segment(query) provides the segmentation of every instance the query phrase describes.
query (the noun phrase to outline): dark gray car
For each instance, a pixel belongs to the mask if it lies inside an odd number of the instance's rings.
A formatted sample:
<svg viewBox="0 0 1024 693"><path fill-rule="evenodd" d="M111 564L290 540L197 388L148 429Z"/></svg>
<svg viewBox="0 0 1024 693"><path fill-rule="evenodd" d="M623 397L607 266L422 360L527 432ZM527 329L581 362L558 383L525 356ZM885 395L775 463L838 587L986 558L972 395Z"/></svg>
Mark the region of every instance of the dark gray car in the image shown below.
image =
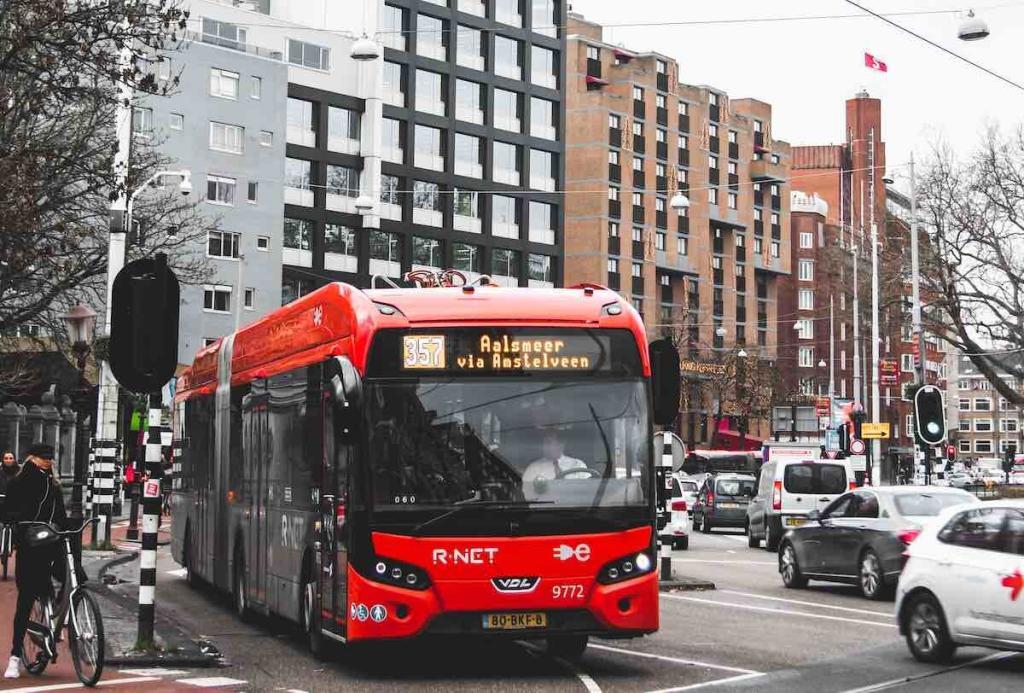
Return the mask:
<svg viewBox="0 0 1024 693"><path fill-rule="evenodd" d="M977 502L972 494L956 488L897 486L864 488L842 495L820 512L812 511L807 517L808 523L787 532L779 546L779 568L784 584L791 588L805 587L809 579L856 584L864 596L871 599L882 599L895 586L904 563L903 552L919 532L924 522L949 506Z"/></svg>
<svg viewBox="0 0 1024 693"><path fill-rule="evenodd" d="M752 475L732 473L722 473L707 476L698 491L693 511L693 525L700 528L703 533L708 533L715 527L746 528L747 506L756 490L756 479Z"/></svg>

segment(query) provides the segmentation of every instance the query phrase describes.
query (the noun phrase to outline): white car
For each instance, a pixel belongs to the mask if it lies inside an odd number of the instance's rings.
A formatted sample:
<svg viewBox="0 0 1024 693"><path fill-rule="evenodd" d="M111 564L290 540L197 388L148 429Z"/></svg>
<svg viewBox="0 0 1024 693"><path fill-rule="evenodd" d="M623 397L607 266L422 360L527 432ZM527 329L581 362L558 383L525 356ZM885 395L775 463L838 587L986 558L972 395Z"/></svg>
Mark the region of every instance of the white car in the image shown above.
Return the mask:
<svg viewBox="0 0 1024 693"><path fill-rule="evenodd" d="M688 549L689 536L692 529L692 510L696 492L696 483L690 478L680 474L673 474L672 489L669 507L671 515L669 523L663 531L663 537L672 544L673 548Z"/></svg>
<svg viewBox="0 0 1024 693"><path fill-rule="evenodd" d="M940 513L907 548L907 559L897 587L896 610L899 627L914 658L925 662L948 662L958 646L981 646L1007 650L1024 651L1024 501L1002 500L949 508Z"/></svg>

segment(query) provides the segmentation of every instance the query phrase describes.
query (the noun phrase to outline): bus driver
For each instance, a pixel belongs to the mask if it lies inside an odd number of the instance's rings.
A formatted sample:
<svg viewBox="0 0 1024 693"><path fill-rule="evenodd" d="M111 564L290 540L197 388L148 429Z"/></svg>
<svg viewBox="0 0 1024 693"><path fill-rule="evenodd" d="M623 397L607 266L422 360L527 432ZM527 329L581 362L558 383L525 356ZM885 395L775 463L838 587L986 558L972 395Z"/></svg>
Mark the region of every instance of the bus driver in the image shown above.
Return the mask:
<svg viewBox="0 0 1024 693"><path fill-rule="evenodd" d="M581 460L565 455L565 445L556 430L548 428L544 433L542 447L542 456L529 464L523 473L522 480L524 484L529 482L554 480L563 476L571 478L576 477L588 478L590 474L580 475L566 472L575 469L587 470L587 465Z"/></svg>

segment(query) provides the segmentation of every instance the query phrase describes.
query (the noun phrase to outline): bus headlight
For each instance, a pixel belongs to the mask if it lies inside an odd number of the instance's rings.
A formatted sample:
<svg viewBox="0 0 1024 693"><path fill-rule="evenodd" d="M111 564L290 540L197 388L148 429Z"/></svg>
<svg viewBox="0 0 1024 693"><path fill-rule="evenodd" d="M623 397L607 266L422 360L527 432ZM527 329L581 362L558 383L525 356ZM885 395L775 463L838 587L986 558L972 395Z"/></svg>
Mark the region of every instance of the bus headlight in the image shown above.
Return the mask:
<svg viewBox="0 0 1024 693"><path fill-rule="evenodd" d="M622 557L606 564L600 571L597 578L599 583L609 584L639 576L650 572L653 562L651 556L646 552L640 552Z"/></svg>
<svg viewBox="0 0 1024 693"><path fill-rule="evenodd" d="M368 577L374 581L415 590L425 590L430 584L429 578L425 571L417 567L391 559L378 557L372 565L372 569Z"/></svg>

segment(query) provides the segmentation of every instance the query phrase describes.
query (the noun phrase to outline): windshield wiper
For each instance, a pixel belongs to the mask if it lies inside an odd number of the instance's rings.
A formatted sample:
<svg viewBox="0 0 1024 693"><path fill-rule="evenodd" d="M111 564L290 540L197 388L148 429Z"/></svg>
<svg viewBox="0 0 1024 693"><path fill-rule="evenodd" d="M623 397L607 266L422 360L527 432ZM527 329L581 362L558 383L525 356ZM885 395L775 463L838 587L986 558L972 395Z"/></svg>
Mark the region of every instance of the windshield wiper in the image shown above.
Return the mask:
<svg viewBox="0 0 1024 693"><path fill-rule="evenodd" d="M477 507L492 507L501 509L529 507L533 505L554 504L553 500L516 501L518 500L485 500L474 497L455 502L453 508L441 514L423 522L413 528L412 534L418 536L428 527L458 514L468 508Z"/></svg>

